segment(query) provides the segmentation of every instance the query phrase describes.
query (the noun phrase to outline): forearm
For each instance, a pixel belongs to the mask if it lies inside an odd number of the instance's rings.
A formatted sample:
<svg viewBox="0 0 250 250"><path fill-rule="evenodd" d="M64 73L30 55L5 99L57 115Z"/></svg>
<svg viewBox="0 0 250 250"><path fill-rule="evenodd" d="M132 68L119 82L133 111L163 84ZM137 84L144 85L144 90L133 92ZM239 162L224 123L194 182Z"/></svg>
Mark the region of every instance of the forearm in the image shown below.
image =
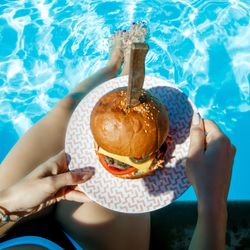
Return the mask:
<svg viewBox="0 0 250 250"><path fill-rule="evenodd" d="M216 250L220 250L225 249L225 240L227 220L227 212L226 205L217 205L218 206L212 208L200 205L198 205L198 218L196 226L190 245L189 250L212 250L210 249Z"/></svg>

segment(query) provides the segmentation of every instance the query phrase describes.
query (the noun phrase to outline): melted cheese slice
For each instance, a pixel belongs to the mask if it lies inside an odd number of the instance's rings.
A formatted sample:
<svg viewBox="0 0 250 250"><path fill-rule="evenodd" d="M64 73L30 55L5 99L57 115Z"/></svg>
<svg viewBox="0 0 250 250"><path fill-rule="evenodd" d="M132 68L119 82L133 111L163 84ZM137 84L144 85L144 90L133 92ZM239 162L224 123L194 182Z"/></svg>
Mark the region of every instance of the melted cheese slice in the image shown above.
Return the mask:
<svg viewBox="0 0 250 250"><path fill-rule="evenodd" d="M101 154L105 155L112 158L124 163L125 163L144 172L145 172L149 171L149 167L150 167L153 161L155 156L153 154L148 160L144 162L139 164L137 163L132 162L127 156L122 156L110 153L106 151L100 147L99 148L98 152Z"/></svg>

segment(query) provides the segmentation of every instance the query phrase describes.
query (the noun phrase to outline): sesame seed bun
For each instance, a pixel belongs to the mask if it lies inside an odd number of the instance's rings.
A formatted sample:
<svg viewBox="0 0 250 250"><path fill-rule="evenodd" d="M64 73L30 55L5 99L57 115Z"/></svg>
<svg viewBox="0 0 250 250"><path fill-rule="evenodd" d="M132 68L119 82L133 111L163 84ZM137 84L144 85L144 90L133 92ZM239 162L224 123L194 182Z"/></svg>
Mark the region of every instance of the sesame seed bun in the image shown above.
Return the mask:
<svg viewBox="0 0 250 250"><path fill-rule="evenodd" d="M94 139L98 146L111 153L134 158L143 158L156 152L166 139L169 129L169 120L167 111L164 105L158 100L150 95L144 90L142 94L138 105L131 107L126 107L127 92L127 88L119 88L108 93L101 97L94 107L91 114L90 121L90 126Z"/></svg>

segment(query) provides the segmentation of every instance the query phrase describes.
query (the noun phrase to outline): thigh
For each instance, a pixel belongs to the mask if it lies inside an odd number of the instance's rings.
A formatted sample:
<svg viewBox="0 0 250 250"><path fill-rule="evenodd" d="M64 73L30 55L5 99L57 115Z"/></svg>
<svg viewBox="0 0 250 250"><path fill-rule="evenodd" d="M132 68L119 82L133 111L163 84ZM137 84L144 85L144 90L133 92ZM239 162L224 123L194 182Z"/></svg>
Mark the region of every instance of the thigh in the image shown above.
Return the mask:
<svg viewBox="0 0 250 250"><path fill-rule="evenodd" d="M99 250L144 250L149 249L150 231L150 214L125 214L112 211L102 207L94 203L81 204L64 201L57 205L57 219L66 232L73 236L77 242L88 250L92 249Z"/></svg>
<svg viewBox="0 0 250 250"><path fill-rule="evenodd" d="M50 112L43 118L27 131L11 150L6 157L2 163L0 169L0 190L8 187L20 180L40 164L63 149L64 147L64 142L67 125L72 111L69 109L64 108L65 103L69 100L65 98Z"/></svg>
<svg viewBox="0 0 250 250"><path fill-rule="evenodd" d="M70 118L75 108L84 96L95 87L105 81L109 80L115 76L116 70L114 66L108 65L98 71L79 84L73 89L71 93L61 100L52 111L31 128L18 142L13 148L4 160L0 169L0 190L11 185L25 176L39 164L60 151L64 148L64 142L67 125Z"/></svg>

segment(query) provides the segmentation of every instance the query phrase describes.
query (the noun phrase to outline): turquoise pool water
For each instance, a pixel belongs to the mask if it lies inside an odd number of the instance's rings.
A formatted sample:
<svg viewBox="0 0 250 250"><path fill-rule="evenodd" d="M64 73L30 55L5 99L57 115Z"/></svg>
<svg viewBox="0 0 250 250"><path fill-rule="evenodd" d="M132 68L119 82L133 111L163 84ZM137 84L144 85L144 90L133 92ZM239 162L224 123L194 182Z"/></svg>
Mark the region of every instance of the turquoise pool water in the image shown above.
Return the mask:
<svg viewBox="0 0 250 250"><path fill-rule="evenodd" d="M250 86L250 0L207 1L177 0L173 1L151 0L84 1L43 0L39 1L19 1L1 0L0 5L0 162L25 131L50 110L58 100L67 94L69 90L86 77L106 63L108 56L108 46L109 38L116 29L126 29L133 21L140 20L145 21L150 29L150 36L148 42L150 49L146 61L146 74L158 76L174 83L190 97L204 117L215 120L236 145L238 150L235 163L229 199L250 199L250 186L249 181L250 173L249 154L250 100L249 96ZM195 200L194 192L190 189L179 199L184 200Z"/></svg>

